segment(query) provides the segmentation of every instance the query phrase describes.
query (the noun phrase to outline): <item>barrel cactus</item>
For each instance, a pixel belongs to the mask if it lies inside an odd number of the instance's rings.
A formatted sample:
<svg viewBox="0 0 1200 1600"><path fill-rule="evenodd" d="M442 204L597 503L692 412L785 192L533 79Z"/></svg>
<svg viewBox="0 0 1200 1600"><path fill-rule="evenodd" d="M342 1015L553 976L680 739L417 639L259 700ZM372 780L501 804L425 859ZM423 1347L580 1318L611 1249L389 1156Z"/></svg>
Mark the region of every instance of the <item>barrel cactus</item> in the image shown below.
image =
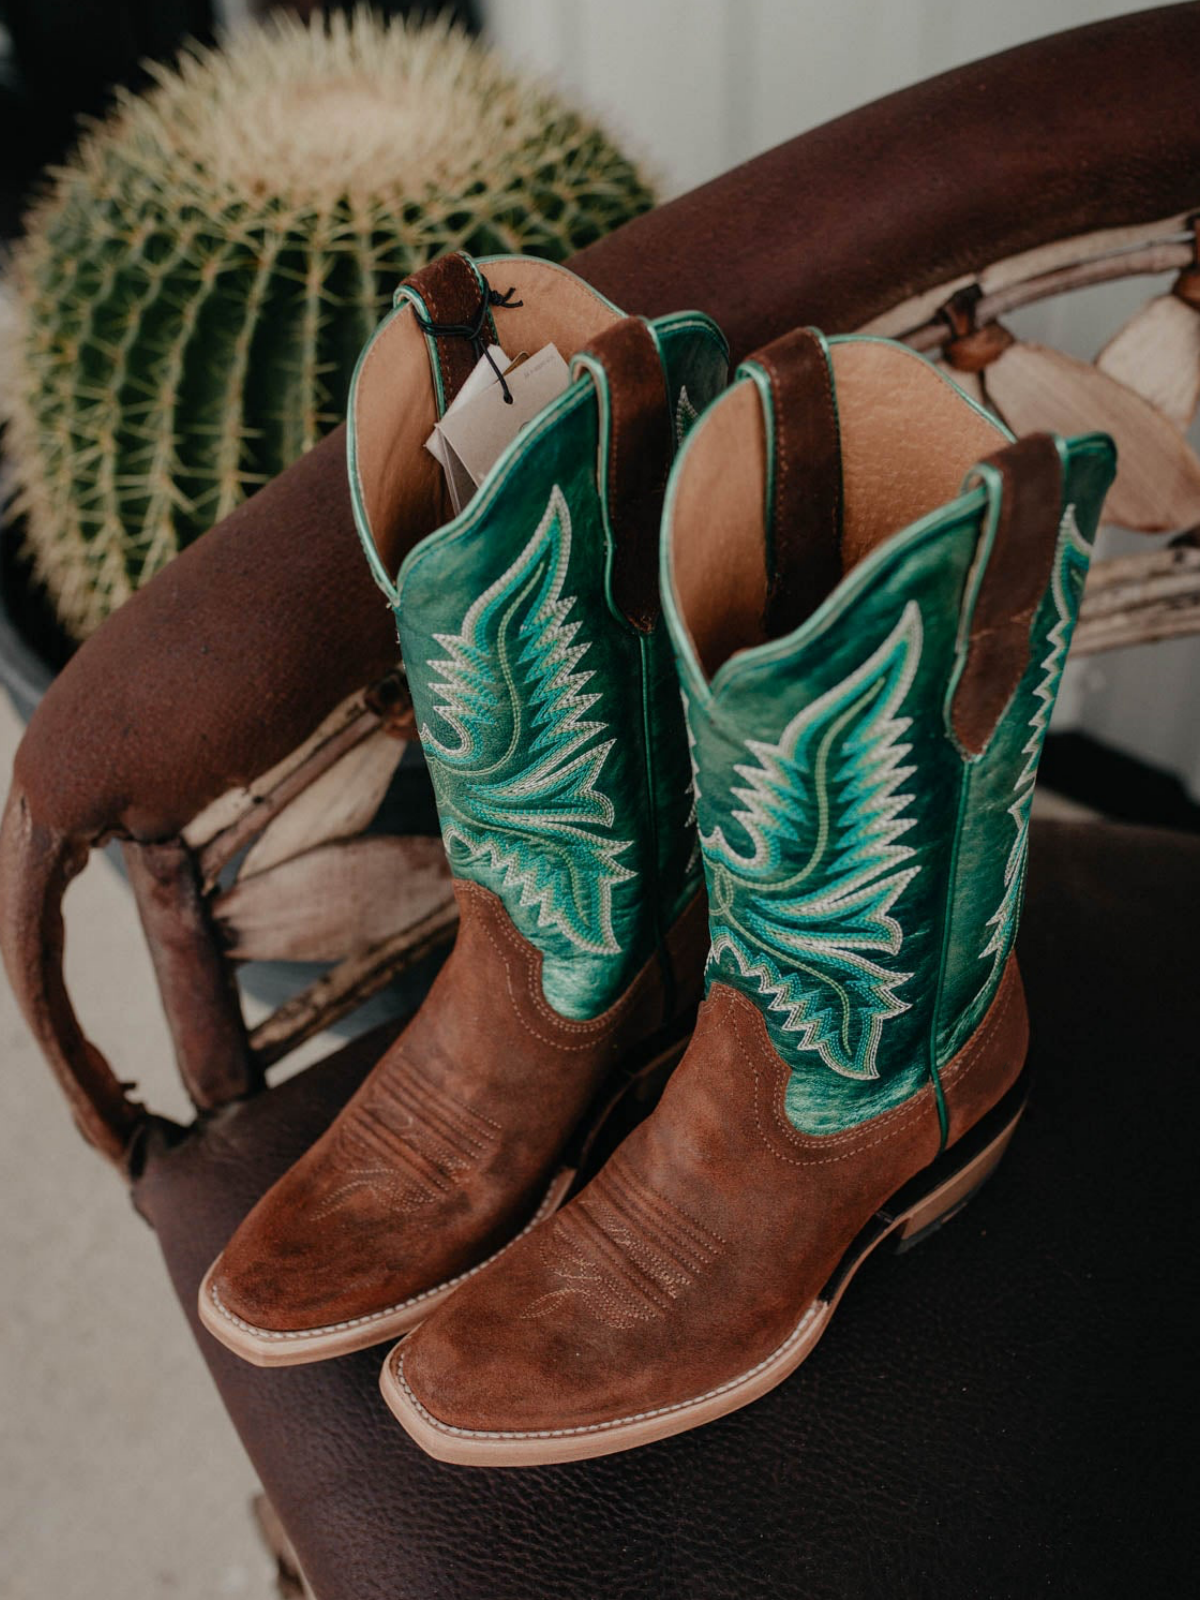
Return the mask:
<svg viewBox="0 0 1200 1600"><path fill-rule="evenodd" d="M356 355L401 277L446 250L523 251L560 260L652 205L653 195L634 164L591 122L541 85L520 79L491 51L445 23L388 23L364 11L306 23L284 15L238 33L222 49L191 49L142 96L122 96L109 119L88 129L67 165L53 173L9 264L5 346L5 453L35 565L68 632L81 639L176 553L339 421Z"/></svg>

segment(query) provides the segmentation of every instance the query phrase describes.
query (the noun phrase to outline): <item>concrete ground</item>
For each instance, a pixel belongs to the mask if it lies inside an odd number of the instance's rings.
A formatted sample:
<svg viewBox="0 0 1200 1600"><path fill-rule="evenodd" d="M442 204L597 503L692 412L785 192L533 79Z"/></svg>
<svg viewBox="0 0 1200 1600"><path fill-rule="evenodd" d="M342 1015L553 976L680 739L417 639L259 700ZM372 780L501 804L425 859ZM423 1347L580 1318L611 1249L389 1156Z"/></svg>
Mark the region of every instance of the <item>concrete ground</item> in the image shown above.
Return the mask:
<svg viewBox="0 0 1200 1600"><path fill-rule="evenodd" d="M0 976L0 1353L0 1600L270 1600L274 1573L248 1509L257 1481L212 1386L167 1281L152 1233L133 1212L119 1179L81 1140ZM107 860L95 860L67 895L68 979L83 1023L122 1076L139 1078L142 1095L158 1109L183 1115L183 1096L166 1069L170 1048L132 898ZM0 789L5 790L21 724L0 692Z"/></svg>

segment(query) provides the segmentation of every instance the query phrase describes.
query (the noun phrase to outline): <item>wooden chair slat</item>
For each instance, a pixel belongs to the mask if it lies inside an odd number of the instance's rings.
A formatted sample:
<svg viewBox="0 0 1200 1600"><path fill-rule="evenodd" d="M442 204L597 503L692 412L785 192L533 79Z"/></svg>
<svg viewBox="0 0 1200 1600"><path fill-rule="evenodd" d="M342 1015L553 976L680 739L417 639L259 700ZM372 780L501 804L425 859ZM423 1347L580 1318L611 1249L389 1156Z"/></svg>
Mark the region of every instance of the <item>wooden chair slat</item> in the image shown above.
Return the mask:
<svg viewBox="0 0 1200 1600"><path fill-rule="evenodd" d="M1189 429L1200 402L1200 312L1172 293L1154 297L1127 321L1095 359L1098 369L1143 397L1181 430Z"/></svg>
<svg viewBox="0 0 1200 1600"><path fill-rule="evenodd" d="M214 901L213 914L230 957L241 960L337 961L366 947L378 944L421 922L452 899L449 870L440 838L380 835L360 837L322 845L240 881Z"/></svg>
<svg viewBox="0 0 1200 1600"><path fill-rule="evenodd" d="M1181 432L1145 399L1095 367L1040 345L1017 343L1009 347L983 374L988 400L1017 434L1046 430L1067 434L1104 430L1117 440L1119 471L1105 506L1105 519L1142 532L1173 531L1200 524L1200 464Z"/></svg>
<svg viewBox="0 0 1200 1600"><path fill-rule="evenodd" d="M242 879L264 872L323 843L357 834L372 821L408 743L379 728L353 747L305 788L272 820L249 851L238 876Z"/></svg>

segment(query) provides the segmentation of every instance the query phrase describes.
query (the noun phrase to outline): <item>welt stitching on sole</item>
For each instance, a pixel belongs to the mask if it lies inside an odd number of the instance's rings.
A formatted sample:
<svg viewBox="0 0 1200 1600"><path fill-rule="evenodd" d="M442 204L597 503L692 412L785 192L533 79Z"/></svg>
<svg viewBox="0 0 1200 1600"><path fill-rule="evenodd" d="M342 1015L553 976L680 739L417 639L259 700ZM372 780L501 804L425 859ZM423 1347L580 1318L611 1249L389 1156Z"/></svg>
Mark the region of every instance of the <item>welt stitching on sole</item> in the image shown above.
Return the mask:
<svg viewBox="0 0 1200 1600"><path fill-rule="evenodd" d="M598 1434L662 1416L685 1411L731 1391L752 1379L791 1348L823 1307L814 1301L784 1342L756 1365L723 1384L691 1399L601 1423L554 1430L504 1431L466 1429L442 1422L426 1409L412 1390L403 1372L403 1353L398 1353L391 1365L393 1373L413 1407L433 1427L441 1432L467 1438L510 1440L534 1440Z"/></svg>

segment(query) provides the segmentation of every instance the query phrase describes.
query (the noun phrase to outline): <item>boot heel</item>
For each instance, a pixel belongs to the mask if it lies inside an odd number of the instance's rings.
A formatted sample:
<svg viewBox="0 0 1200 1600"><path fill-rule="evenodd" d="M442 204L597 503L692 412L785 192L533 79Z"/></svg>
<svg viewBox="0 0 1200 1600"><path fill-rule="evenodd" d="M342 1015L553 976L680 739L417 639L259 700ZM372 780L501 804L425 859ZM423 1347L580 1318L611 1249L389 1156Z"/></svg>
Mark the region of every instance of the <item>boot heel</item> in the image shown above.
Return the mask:
<svg viewBox="0 0 1200 1600"><path fill-rule="evenodd" d="M895 1253L903 1253L945 1224L963 1208L995 1171L1011 1140L1024 1109L1023 1104L998 1134L961 1167L903 1213L895 1236Z"/></svg>

